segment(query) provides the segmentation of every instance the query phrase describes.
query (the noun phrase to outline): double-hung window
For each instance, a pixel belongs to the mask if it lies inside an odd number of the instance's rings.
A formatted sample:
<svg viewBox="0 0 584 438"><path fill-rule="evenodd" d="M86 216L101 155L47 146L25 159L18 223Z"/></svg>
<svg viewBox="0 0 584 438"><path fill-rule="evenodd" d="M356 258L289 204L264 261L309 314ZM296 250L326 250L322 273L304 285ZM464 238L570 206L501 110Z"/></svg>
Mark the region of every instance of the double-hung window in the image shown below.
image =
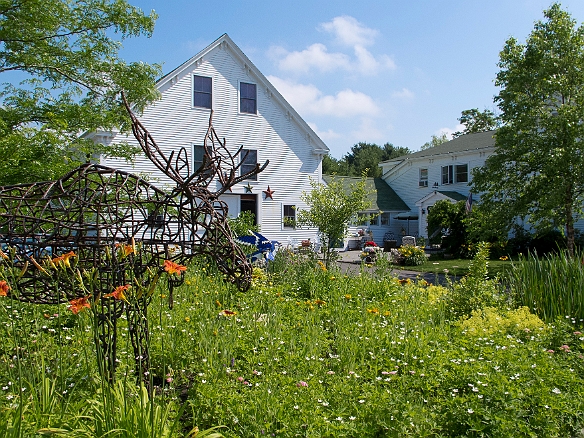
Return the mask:
<svg viewBox="0 0 584 438"><path fill-rule="evenodd" d="M244 113L257 114L257 89L255 84L240 82L240 112Z"/></svg>
<svg viewBox="0 0 584 438"><path fill-rule="evenodd" d="M428 187L428 169L426 168L420 168L419 171L419 187Z"/></svg>
<svg viewBox="0 0 584 438"><path fill-rule="evenodd" d="M246 149L242 149L240 153L241 158L241 165L240 170L242 175L255 169L257 165L257 150ZM247 179L257 181L257 173Z"/></svg>
<svg viewBox="0 0 584 438"><path fill-rule="evenodd" d="M453 175L453 168L452 164L447 166L442 166L442 183L443 185L447 184L451 184L454 182Z"/></svg>
<svg viewBox="0 0 584 438"><path fill-rule="evenodd" d="M205 155L205 147L202 145L194 145L193 148L193 169L195 172L200 169L203 164ZM208 145L207 149L207 153L210 157L211 149Z"/></svg>
<svg viewBox="0 0 584 438"><path fill-rule="evenodd" d="M283 227L286 228L293 228L295 227L296 219L296 206L294 205L283 205Z"/></svg>
<svg viewBox="0 0 584 438"><path fill-rule="evenodd" d="M456 165L455 168L455 172L456 182L459 183L465 182L468 183L468 164L463 164L461 165Z"/></svg>
<svg viewBox="0 0 584 438"><path fill-rule="evenodd" d="M468 164L462 164L460 165L454 165L442 166L442 185L448 184L459 183L468 183Z"/></svg>
<svg viewBox="0 0 584 438"><path fill-rule="evenodd" d="M208 77L193 75L193 105L197 107L207 108L212 109L212 78Z"/></svg>

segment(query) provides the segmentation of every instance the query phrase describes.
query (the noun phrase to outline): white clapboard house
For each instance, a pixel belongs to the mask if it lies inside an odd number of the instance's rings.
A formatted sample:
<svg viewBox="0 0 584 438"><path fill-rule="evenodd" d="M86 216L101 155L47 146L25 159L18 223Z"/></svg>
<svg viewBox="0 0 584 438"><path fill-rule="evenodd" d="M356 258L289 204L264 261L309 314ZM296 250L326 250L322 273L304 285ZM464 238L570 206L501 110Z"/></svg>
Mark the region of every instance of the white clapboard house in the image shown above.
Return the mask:
<svg viewBox="0 0 584 438"><path fill-rule="evenodd" d="M162 98L146 108L139 118L165 154L182 147L186 147L192 170L202 163L204 137L207 131L210 114L213 110L213 126L220 137L225 138L229 149L234 153L243 145L244 170L269 160L267 168L260 174L233 187L232 191L220 198L229 205L229 215L234 217L244 210L253 212L263 234L270 239L283 242L317 237L315 229L295 229L294 224L297 209L306 207L301 203L301 192L311 190L310 178L320 181L322 175L321 158L330 151L326 145L230 38L226 33L196 55L160 79L157 83ZM131 164L123 160L101 157L101 164L142 175L156 185L171 186L170 181L144 156L138 156ZM138 145L133 136L114 133L93 133L94 140L105 143L126 141Z"/></svg>
<svg viewBox="0 0 584 438"><path fill-rule="evenodd" d="M464 135L450 141L434 147L380 163L382 170L382 177L387 183L411 210L400 217L408 220L410 228L409 234L427 237L427 213L437 201L445 199L454 202L468 199L473 168L483 166L487 158L495 152L494 130L480 133ZM477 200L480 194L473 193L472 197Z"/></svg>

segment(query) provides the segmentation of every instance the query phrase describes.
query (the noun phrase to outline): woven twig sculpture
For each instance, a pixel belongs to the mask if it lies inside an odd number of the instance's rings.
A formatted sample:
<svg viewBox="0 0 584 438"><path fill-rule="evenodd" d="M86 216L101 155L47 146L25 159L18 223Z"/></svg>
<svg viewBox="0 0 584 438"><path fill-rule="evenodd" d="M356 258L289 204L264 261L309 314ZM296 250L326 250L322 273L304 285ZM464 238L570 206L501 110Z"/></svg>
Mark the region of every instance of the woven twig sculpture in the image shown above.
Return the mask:
<svg viewBox="0 0 584 438"><path fill-rule="evenodd" d="M169 303L172 308L172 290L184 281L184 266L195 256L206 255L214 259L220 271L241 289L245 290L250 286L252 269L245 255L233 240L227 220L228 206L218 197L235 184L262 171L268 162L246 173L240 173L242 147L233 155L216 133L210 120L204 143L203 165L191 173L187 151L183 148L166 157L123 99L131 118L133 134L150 160L177 185L170 192L161 190L138 176L108 167L87 163L55 181L0 187L0 243L6 271L14 274L5 278L5 290L8 297L30 303L53 304L69 302L74 313L89 306L96 316L96 339L100 370L112 381L116 363L117 319L125 313L136 360L136 372L145 382L149 369L147 310L155 287L162 275L168 275ZM212 192L210 185L213 180L220 180L220 188Z"/></svg>

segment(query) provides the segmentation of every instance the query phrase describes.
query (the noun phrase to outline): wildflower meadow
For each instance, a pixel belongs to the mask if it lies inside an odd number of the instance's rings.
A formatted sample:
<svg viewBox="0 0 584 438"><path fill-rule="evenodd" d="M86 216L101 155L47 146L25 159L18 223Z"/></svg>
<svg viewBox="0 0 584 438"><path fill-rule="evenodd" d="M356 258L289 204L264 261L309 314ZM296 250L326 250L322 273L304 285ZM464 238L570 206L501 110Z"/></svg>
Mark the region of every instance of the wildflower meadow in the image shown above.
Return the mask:
<svg viewBox="0 0 584 438"><path fill-rule="evenodd" d="M381 263L348 276L336 268L328 269L313 256L280 251L268 267L254 269L252 289L243 293L225 281L213 265L203 259L187 267L185 285L174 290L174 308L168 309L168 288L161 280L154 291L148 313L150 366L145 386L136 372L127 319L120 317L116 374L113 383L100 376L93 337L95 315L91 301L50 306L27 304L0 296L0 429L6 437L202 437L207 436L246 437L576 437L584 433L584 315L541 312L540 304L523 302L525 290L517 297L507 280L486 278L486 249L476 257L466 278L441 285L398 279L390 274L391 264ZM0 295L16 288L3 269ZM112 299L124 299L132 290L112 291ZM520 281L516 270L513 282Z"/></svg>

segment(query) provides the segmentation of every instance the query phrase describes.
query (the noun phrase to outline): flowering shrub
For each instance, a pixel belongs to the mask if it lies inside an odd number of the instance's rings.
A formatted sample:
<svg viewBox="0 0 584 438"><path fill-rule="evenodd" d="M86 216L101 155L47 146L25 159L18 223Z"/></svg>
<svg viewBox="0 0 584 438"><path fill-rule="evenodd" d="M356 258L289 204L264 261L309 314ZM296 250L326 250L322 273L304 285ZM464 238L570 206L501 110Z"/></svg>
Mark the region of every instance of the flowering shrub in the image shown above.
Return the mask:
<svg viewBox="0 0 584 438"><path fill-rule="evenodd" d="M467 334L477 336L490 336L497 333L508 335L526 335L535 332L543 332L546 327L543 321L538 317L530 312L526 305L517 309L511 310L501 310L491 307L472 311L472 315L460 323L461 329Z"/></svg>
<svg viewBox="0 0 584 438"><path fill-rule="evenodd" d="M399 253L403 256L403 264L407 266L417 266L421 265L425 263L427 259L425 253L423 249L419 247L410 245L406 245L398 248Z"/></svg>
<svg viewBox="0 0 584 438"><path fill-rule="evenodd" d="M365 241L364 247L378 247L378 245L373 241L367 241L366 243Z"/></svg>

